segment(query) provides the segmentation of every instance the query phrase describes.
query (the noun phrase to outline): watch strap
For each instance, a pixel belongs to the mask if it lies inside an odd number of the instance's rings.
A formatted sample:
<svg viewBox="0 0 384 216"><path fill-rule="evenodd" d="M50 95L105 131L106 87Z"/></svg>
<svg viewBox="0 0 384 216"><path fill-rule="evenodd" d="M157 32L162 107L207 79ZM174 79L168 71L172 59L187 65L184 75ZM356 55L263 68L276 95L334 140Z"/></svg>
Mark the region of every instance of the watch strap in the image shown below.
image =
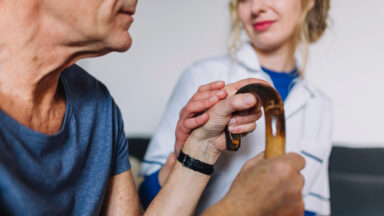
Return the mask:
<svg viewBox="0 0 384 216"><path fill-rule="evenodd" d="M185 167L189 168L193 170L207 175L211 175L214 171L214 166L203 162L199 160L193 158L186 154L184 154L181 150L177 159L180 163Z"/></svg>

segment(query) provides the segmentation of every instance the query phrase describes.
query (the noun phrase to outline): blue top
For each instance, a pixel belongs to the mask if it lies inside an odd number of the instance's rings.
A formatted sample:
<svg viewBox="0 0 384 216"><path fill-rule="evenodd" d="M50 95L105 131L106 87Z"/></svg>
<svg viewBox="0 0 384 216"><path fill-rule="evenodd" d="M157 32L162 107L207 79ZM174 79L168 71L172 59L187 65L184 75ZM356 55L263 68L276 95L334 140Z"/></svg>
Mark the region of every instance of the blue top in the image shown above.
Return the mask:
<svg viewBox="0 0 384 216"><path fill-rule="evenodd" d="M288 73L282 72L273 71L263 67L261 67L263 71L269 75L276 89L280 95L282 100L283 100L284 102L287 97L289 92L292 88L294 86L294 82L293 82L298 76L298 71L299 70L295 69Z"/></svg>
<svg viewBox="0 0 384 216"><path fill-rule="evenodd" d="M56 135L48 135L37 132L22 125L0 110L0 215L99 215L108 183L109 178L129 169L128 144L124 133L122 117L119 110L105 86L74 64L60 75L60 86L64 89L66 97L66 111L62 127Z"/></svg>
<svg viewBox="0 0 384 216"><path fill-rule="evenodd" d="M160 169L152 174L146 177L142 184L140 186L139 191L139 195L141 202L143 208L146 209L157 194L161 189L161 186L159 182L159 173Z"/></svg>

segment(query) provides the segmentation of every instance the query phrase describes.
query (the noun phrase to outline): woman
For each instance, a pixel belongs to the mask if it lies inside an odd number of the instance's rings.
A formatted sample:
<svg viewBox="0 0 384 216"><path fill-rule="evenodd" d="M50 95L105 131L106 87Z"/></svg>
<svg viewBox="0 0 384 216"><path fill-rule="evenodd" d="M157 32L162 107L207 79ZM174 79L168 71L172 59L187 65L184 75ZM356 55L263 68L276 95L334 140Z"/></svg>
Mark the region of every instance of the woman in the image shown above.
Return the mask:
<svg viewBox="0 0 384 216"><path fill-rule="evenodd" d="M308 44L315 42L321 37L326 28L326 23L330 0L231 0L230 7L233 20L233 41L230 54L220 57L203 60L192 65L184 72L177 85L162 119L147 151L141 173L147 177L140 190L145 197L149 187L156 186L152 192L159 188L170 163L166 163L166 159L173 150L173 142L172 135L177 123L177 111L187 103L185 99L190 97L199 85L217 80L222 80L229 83L246 78L253 77L268 81L276 87L285 104L287 136L286 147L288 152L300 153L306 160L306 167L302 172L305 178L305 185L303 191L306 211L308 215L313 214L330 215L328 176L327 172L328 160L331 148L331 104L328 98L311 84L303 79ZM264 120L260 120L256 131L244 139L243 144L237 153L225 152L216 165L217 172L213 175L210 183L204 193L198 207L198 212L205 209L223 197L239 169L246 160L264 150L265 136ZM249 41L238 47L241 29L245 30ZM298 66L294 55L299 51L302 47L304 62ZM236 125L238 119L233 118L228 125ZM157 172L164 163L164 168Z"/></svg>

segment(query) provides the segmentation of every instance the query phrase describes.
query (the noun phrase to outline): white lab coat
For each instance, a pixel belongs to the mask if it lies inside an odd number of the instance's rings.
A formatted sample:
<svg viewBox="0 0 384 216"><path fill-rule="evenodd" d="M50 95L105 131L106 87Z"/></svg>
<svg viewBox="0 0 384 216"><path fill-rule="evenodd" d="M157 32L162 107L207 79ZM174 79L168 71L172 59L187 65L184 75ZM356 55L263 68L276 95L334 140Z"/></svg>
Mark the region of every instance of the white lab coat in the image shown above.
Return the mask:
<svg viewBox="0 0 384 216"><path fill-rule="evenodd" d="M321 215L330 215L330 200L328 176L328 160L331 148L331 128L332 124L331 103L329 99L317 89L305 80L297 79L284 104L286 119L286 151L299 153L306 159L306 166L302 172L305 178L305 185L303 191L305 209ZM147 176L156 171L165 163L168 156L174 150L175 132L179 112L201 85L211 82L221 80L227 83L232 83L242 79L252 77L262 79L272 83L270 77L262 71L255 52L249 43L244 43L236 53L237 60L233 60L229 55L203 60L191 65L183 74L174 90L166 110L150 143L141 170L141 175ZM265 149L265 131L264 118L257 120L257 129L242 140L242 146L238 152L231 152L225 151L221 156L215 166L215 171L197 207L196 213L200 213L205 209L218 201L225 195L234 179L245 162Z"/></svg>

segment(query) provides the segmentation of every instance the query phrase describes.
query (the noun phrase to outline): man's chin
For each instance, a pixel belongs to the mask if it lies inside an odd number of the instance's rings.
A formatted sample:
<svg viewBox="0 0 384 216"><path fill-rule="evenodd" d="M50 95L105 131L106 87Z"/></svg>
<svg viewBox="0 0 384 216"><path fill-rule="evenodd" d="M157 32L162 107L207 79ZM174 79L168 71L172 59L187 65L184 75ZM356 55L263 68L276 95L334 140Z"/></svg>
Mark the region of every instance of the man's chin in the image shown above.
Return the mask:
<svg viewBox="0 0 384 216"><path fill-rule="evenodd" d="M132 43L132 39L128 32L126 34L120 37L118 37L114 38L110 44L110 46L109 46L112 51L120 52L124 52L128 50L131 47Z"/></svg>

